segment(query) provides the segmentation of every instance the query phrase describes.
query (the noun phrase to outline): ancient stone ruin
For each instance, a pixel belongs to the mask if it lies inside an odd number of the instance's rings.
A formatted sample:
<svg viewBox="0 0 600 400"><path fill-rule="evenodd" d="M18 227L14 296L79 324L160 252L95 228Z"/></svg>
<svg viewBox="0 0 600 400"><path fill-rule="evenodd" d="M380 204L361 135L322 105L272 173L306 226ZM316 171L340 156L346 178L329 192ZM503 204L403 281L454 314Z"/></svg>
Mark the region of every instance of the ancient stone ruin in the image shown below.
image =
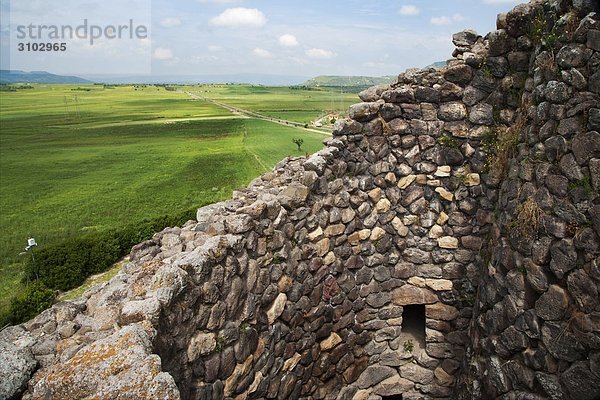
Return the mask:
<svg viewBox="0 0 600 400"><path fill-rule="evenodd" d="M351 119L340 121L325 148L309 158L288 158L227 201L198 210L197 219L180 228L167 229L133 249L130 262L111 282L89 290L81 299L57 304L33 320L0 332L0 397L31 399L456 399L596 399L600 397L600 109L600 11L597 1L533 1L497 18L498 29L483 38L470 30L454 35L455 53L446 68L405 72L392 85L373 87L359 94L363 102L350 107Z"/></svg>

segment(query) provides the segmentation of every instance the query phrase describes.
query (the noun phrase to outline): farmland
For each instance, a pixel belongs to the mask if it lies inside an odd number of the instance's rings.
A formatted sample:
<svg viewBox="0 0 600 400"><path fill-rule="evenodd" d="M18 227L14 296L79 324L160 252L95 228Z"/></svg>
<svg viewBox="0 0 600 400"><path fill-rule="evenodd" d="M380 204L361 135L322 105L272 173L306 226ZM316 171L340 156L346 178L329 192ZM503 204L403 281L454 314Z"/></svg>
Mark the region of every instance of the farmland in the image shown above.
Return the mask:
<svg viewBox="0 0 600 400"><path fill-rule="evenodd" d="M207 97L237 107L268 116L303 123L309 123L319 116L329 113L344 113L350 105L358 101L357 95L335 87L321 88L298 88L234 85L221 85L213 84L187 87L184 89L203 97Z"/></svg>
<svg viewBox="0 0 600 400"><path fill-rule="evenodd" d="M232 190L243 186L286 156L315 152L322 147L323 135L252 118L243 118L206 101L194 101L183 92L155 86L123 86L111 88L95 85L35 85L32 89L0 93L0 244L0 321L6 314L11 298L23 289L23 263L29 255L21 253L29 236L35 237L40 248L89 232L99 232L161 215L172 214L230 197ZM310 119L329 111L330 100L328 91L299 91L286 88L260 88L237 85L228 87L224 85L208 94L223 102L293 120ZM292 138L302 138L304 143L299 153ZM200 92L202 87L195 86L184 89ZM301 97L295 100L298 91Z"/></svg>

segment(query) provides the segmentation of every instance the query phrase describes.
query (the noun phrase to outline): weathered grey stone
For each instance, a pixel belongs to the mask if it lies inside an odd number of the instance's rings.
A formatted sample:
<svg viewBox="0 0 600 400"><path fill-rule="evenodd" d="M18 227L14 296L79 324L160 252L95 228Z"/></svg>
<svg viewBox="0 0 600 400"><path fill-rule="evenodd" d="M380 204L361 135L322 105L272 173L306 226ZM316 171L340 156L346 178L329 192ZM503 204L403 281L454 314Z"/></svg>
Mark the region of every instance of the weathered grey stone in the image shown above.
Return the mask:
<svg viewBox="0 0 600 400"><path fill-rule="evenodd" d="M259 219L265 210L266 210L267 206L265 202L261 200L255 202L248 206L240 208L241 209L236 210L236 213L241 214L246 214L255 219Z"/></svg>
<svg viewBox="0 0 600 400"><path fill-rule="evenodd" d="M231 215L226 217L225 222L225 226L228 232L233 234L237 234L247 232L251 230L253 226L253 222L252 218L248 215L244 214L237 214L235 215Z"/></svg>
<svg viewBox="0 0 600 400"><path fill-rule="evenodd" d="M589 76L588 86L590 91L596 93L596 94L600 94L600 70L599 70Z"/></svg>
<svg viewBox="0 0 600 400"><path fill-rule="evenodd" d="M437 297L433 292L429 290L424 288L420 288L412 285L407 284L393 290L392 295L392 300L394 304L399 305L422 304L431 304L437 302Z"/></svg>
<svg viewBox="0 0 600 400"><path fill-rule="evenodd" d="M591 179L591 183L593 188L596 192L600 192L600 158L594 158L589 160L589 167ZM583 176L578 175L574 177L576 177L579 182L583 177Z"/></svg>
<svg viewBox="0 0 600 400"><path fill-rule="evenodd" d="M409 262L415 264L425 264L430 262L431 256L429 252L424 251L417 248L407 248L403 253L404 258Z"/></svg>
<svg viewBox="0 0 600 400"><path fill-rule="evenodd" d="M471 81L473 75L473 71L471 67L463 64L459 64L448 68L444 72L444 78L448 81L457 84L466 84Z"/></svg>
<svg viewBox="0 0 600 400"><path fill-rule="evenodd" d="M559 121L558 126L556 130L557 133L567 138L571 138L575 135L581 134L582 130L581 123L578 118L566 118Z"/></svg>
<svg viewBox="0 0 600 400"><path fill-rule="evenodd" d="M313 171L317 173L318 175L322 175L327 165L327 161L321 156L317 154L313 154L309 159L305 161L304 166L305 170L309 171Z"/></svg>
<svg viewBox="0 0 600 400"><path fill-rule="evenodd" d="M561 381L573 399L588 400L592 400L597 399L600 395L600 376L598 375L598 371L592 372L590 370L588 362L579 361L573 364L571 367L561 374Z"/></svg>
<svg viewBox="0 0 600 400"><path fill-rule="evenodd" d="M432 382L434 378L434 374L432 370L422 367L416 364L409 363L404 365L400 366L400 374L402 377L421 384L428 384Z"/></svg>
<svg viewBox="0 0 600 400"><path fill-rule="evenodd" d="M465 51L462 55L464 62L469 66L474 68L478 68L483 64L484 60L484 59L483 55L474 53L467 51Z"/></svg>
<svg viewBox="0 0 600 400"><path fill-rule="evenodd" d="M421 86L418 86L415 91L415 100L420 103L439 103L440 99L440 92L433 88ZM423 119L430 120L435 120L435 114L433 114L433 119L431 116L425 119L425 116L428 112L425 106L426 111L423 114ZM422 113L425 105L421 104ZM432 113L429 111L430 115Z"/></svg>
<svg viewBox="0 0 600 400"><path fill-rule="evenodd" d="M267 318L269 324L273 324L276 319L280 317L283 312L285 308L285 305L287 301L287 297L285 293L279 293L275 300L267 312Z"/></svg>
<svg viewBox="0 0 600 400"><path fill-rule="evenodd" d="M196 217L198 223L195 230L200 231L205 231L212 222L213 215L223 209L223 204L221 203L214 204L202 207L197 210ZM131 257L132 260L135 260L135 257ZM139 258L143 257L143 255L140 255ZM141 247L137 249L142 250Z"/></svg>
<svg viewBox="0 0 600 400"><path fill-rule="evenodd" d="M589 48L598 52L600 52L600 30L594 29L590 29L588 32L586 46Z"/></svg>
<svg viewBox="0 0 600 400"><path fill-rule="evenodd" d="M147 397L167 399L180 399L179 392L171 375L161 371L161 362L160 357L152 353L152 336L156 331L143 324L135 324L126 326L107 338L99 340L83 348L64 364L56 364L55 368L43 370L37 383L31 390L34 398L84 398L94 396L100 398L116 398L126 393L133 398L142 398Z"/></svg>
<svg viewBox="0 0 600 400"><path fill-rule="evenodd" d="M568 185L569 183L567 178L561 175L548 175L545 180L546 186L551 193L559 197L564 197L567 195Z"/></svg>
<svg viewBox="0 0 600 400"><path fill-rule="evenodd" d="M0 379L0 398L5 399L18 398L21 393L25 388L37 365L36 361L28 348L20 348L12 343L0 338L0 375L3 379Z"/></svg>
<svg viewBox="0 0 600 400"><path fill-rule="evenodd" d="M499 394L507 392L510 388L509 383L501 367L501 362L497 356L491 356L486 363L486 367L489 381L493 386Z"/></svg>
<svg viewBox="0 0 600 400"><path fill-rule="evenodd" d="M477 88L473 86L467 86L464 91L462 101L468 106L472 106L476 104L488 96L486 92Z"/></svg>
<svg viewBox="0 0 600 400"><path fill-rule="evenodd" d="M291 183L279 194L278 199L281 205L289 209L292 209L299 206L304 204L309 194L309 191L307 187L299 183Z"/></svg>
<svg viewBox="0 0 600 400"><path fill-rule="evenodd" d="M465 119L467 115L467 110L463 103L457 102L450 102L441 104L438 112L438 118L444 121L457 121Z"/></svg>
<svg viewBox="0 0 600 400"><path fill-rule="evenodd" d="M558 65L562 68L580 67L584 65L584 64L590 56L590 50L587 49L585 45L581 44L567 44L560 49L556 55L556 61Z"/></svg>
<svg viewBox="0 0 600 400"><path fill-rule="evenodd" d="M573 272L568 276L567 281L569 291L580 309L587 313L590 313L597 309L599 303L597 287L584 270L579 269L579 270Z"/></svg>
<svg viewBox="0 0 600 400"><path fill-rule="evenodd" d="M590 254L596 254L600 248L600 241L598 237L591 228L586 227L579 230L574 238L574 243L576 248ZM585 217L579 219L581 223L585 223ZM582 215L578 213L577 217L582 217Z"/></svg>
<svg viewBox="0 0 600 400"><path fill-rule="evenodd" d="M562 279L565 273L576 267L577 255L572 240L568 239L562 239L551 247L551 255L550 268L559 279Z"/></svg>
<svg viewBox="0 0 600 400"><path fill-rule="evenodd" d="M509 65L507 59L504 57L488 57L486 61L485 68L487 68L487 73L489 73L496 78L503 78L508 71Z"/></svg>
<svg viewBox="0 0 600 400"><path fill-rule="evenodd" d="M215 349L217 345L215 335L212 333L198 332L190 341L187 351L187 356L189 361L192 362L196 360L200 356L209 354Z"/></svg>
<svg viewBox="0 0 600 400"><path fill-rule="evenodd" d="M569 297L566 291L558 285L550 285L547 291L539 297L535 304L535 310L537 315L545 320L559 320L563 318L568 307L569 301Z"/></svg>
<svg viewBox="0 0 600 400"><path fill-rule="evenodd" d="M396 375L390 377L379 383L374 390L375 393L380 396L390 396L398 395L404 393L410 392L414 387L414 382L410 380L403 378L396 374ZM357 397L352 398L357 400Z"/></svg>
<svg viewBox="0 0 600 400"><path fill-rule="evenodd" d="M588 127L592 130L600 131L600 108L591 108L589 109L588 120Z"/></svg>
<svg viewBox="0 0 600 400"><path fill-rule="evenodd" d="M545 292L548 287L548 279L542 267L538 265L533 262L526 262L525 266L527 273L527 280L533 289L538 292ZM538 261L543 261L543 259L538 259ZM548 247L548 253L549 251L549 245Z"/></svg>
<svg viewBox="0 0 600 400"><path fill-rule="evenodd" d="M390 121L397 118L402 116L402 110L401 106L398 105L393 103L386 103L381 107L380 112L381 116L387 121Z"/></svg>
<svg viewBox="0 0 600 400"><path fill-rule="evenodd" d="M433 319L449 321L454 320L459 315L459 311L455 307L441 303L434 303L425 307L426 311L426 316Z"/></svg>
<svg viewBox="0 0 600 400"><path fill-rule="evenodd" d="M563 155L567 152L567 142L565 138L561 136L555 135L547 139L544 143L546 157L552 162L560 160Z"/></svg>
<svg viewBox="0 0 600 400"><path fill-rule="evenodd" d="M590 132L584 133L574 136L572 143L573 154L574 154L579 165L585 165L591 157L597 158L600 157L600 133L594 131Z"/></svg>
<svg viewBox="0 0 600 400"><path fill-rule="evenodd" d="M527 72L529 67L529 60L530 58L529 53L522 51L513 51L508 53L507 57L509 65L510 70L515 71L523 72Z"/></svg>
<svg viewBox="0 0 600 400"><path fill-rule="evenodd" d="M503 365L503 369L506 375L510 381L512 386L513 390L524 390L529 391L534 389L534 383L535 379L534 372L530 369L525 366L520 362L515 360L511 360Z"/></svg>
<svg viewBox="0 0 600 400"><path fill-rule="evenodd" d="M489 43L489 56L497 56L505 54L512 50L516 43L515 39L510 37L504 29L500 29L489 33L488 37Z"/></svg>
<svg viewBox="0 0 600 400"><path fill-rule="evenodd" d="M391 299L391 294L389 293L373 293L369 295L368 295L366 299L367 304L374 308L379 308L383 306L388 303Z"/></svg>
<svg viewBox="0 0 600 400"><path fill-rule="evenodd" d="M359 98L364 102L374 102L380 99L383 92L389 89L389 85L376 85L362 91L358 94Z"/></svg>
<svg viewBox="0 0 600 400"><path fill-rule="evenodd" d="M411 186L403 191L401 199L401 203L405 208L415 201L423 197L424 191L423 187L419 186Z"/></svg>
<svg viewBox="0 0 600 400"><path fill-rule="evenodd" d="M338 119L334 125L333 130L333 134L338 136L343 135L356 135L361 133L362 129L362 124L358 122L351 119Z"/></svg>
<svg viewBox="0 0 600 400"><path fill-rule="evenodd" d="M493 107L488 104L483 103L473 106L470 112L469 117L470 122L475 124L490 125L493 123Z"/></svg>
<svg viewBox="0 0 600 400"><path fill-rule="evenodd" d="M371 365L366 368L362 373L356 382L356 385L361 389L369 388L374 386L378 383L396 374L395 369L385 366Z"/></svg>
<svg viewBox="0 0 600 400"><path fill-rule="evenodd" d="M398 88L386 91L382 94L382 98L385 102L390 103L415 103L415 96L414 91L411 87L403 86Z"/></svg>
<svg viewBox="0 0 600 400"><path fill-rule="evenodd" d="M541 386L548 398L554 400L563 400L565 397L559 381L557 376L541 372L536 372L535 375L537 381Z"/></svg>
<svg viewBox="0 0 600 400"><path fill-rule="evenodd" d="M437 367L434 371L434 375L436 380L440 385L449 387L453 386L454 382L455 382L455 378L444 370L443 368L439 367Z"/></svg>
<svg viewBox="0 0 600 400"><path fill-rule="evenodd" d="M157 298L152 297L142 300L133 300L125 303L122 308L120 319L124 324L143 321L144 320L148 320L157 323L161 309L161 305Z"/></svg>
<svg viewBox="0 0 600 400"><path fill-rule="evenodd" d="M567 85L563 82L551 81L547 83L544 93L546 99L554 103L562 103L566 102L569 98L569 89Z"/></svg>
<svg viewBox="0 0 600 400"><path fill-rule="evenodd" d="M467 47L473 45L477 40L480 37L475 30L468 29L454 34L452 40L454 45L458 47L466 46Z"/></svg>
<svg viewBox="0 0 600 400"><path fill-rule="evenodd" d="M542 328L542 341L550 353L555 357L564 360L572 362L580 359L584 351L582 344L575 338L568 328L566 322L561 323L553 322L546 322Z"/></svg>
<svg viewBox="0 0 600 400"><path fill-rule="evenodd" d="M383 103L381 102L365 102L352 105L349 109L349 116L354 120L360 122L364 122L369 121L376 117Z"/></svg>
<svg viewBox="0 0 600 400"><path fill-rule="evenodd" d="M529 17L531 13L531 7L529 3L526 3L518 5L512 10L505 15L505 24L504 29L513 37L519 37L527 33L529 24L530 24Z"/></svg>
<svg viewBox="0 0 600 400"><path fill-rule="evenodd" d="M596 12L600 12L600 5L598 5L598 3L593 0L573 0L573 7L578 11L580 15L584 15L595 11Z"/></svg>

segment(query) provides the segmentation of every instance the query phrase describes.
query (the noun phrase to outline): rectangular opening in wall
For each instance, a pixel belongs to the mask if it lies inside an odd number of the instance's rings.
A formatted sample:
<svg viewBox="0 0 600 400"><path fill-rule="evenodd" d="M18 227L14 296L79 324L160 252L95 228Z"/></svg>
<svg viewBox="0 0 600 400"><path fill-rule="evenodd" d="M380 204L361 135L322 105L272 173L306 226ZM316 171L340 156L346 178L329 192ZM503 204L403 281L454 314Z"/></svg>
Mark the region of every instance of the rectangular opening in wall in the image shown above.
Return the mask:
<svg viewBox="0 0 600 400"><path fill-rule="evenodd" d="M402 394L396 394L394 395L386 396L382 396L382 400L401 400L403 399Z"/></svg>
<svg viewBox="0 0 600 400"><path fill-rule="evenodd" d="M417 304L415 305L407 305L403 307L402 319L402 323L401 327L402 331L402 336L407 340L413 340L415 346L418 345L423 349L425 346L425 325L426 321L425 316L425 305L421 304Z"/></svg>

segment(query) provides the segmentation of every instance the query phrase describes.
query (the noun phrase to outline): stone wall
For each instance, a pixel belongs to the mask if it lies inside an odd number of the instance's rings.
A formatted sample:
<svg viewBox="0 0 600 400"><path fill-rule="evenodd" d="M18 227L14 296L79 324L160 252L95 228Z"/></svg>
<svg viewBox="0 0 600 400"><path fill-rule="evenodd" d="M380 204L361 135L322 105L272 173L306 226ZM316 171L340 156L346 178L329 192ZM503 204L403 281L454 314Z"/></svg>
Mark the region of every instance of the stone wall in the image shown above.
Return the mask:
<svg viewBox="0 0 600 400"><path fill-rule="evenodd" d="M538 2L520 6L498 19L499 29L483 38L470 30L454 35L455 56L443 70L406 71L393 85L372 87L359 95L363 102L350 107L351 119L339 121L325 148L309 158L288 158L227 201L200 209L195 222L161 232L133 249L130 263L110 283L92 289L76 301L59 303L30 322L0 332L0 344L16 355L4 364L14 377L13 392L26 382L25 399L95 397L100 398L271 399L373 399L402 394L402 398L593 398L598 395L598 290L600 149L598 92L600 88L598 14L588 14L594 2Z"/></svg>
<svg viewBox="0 0 600 400"><path fill-rule="evenodd" d="M494 55L510 64L517 50L525 43L531 42L527 74L519 115L524 119L524 128L518 130L517 143L507 165L507 175L501 186L496 207L497 221L488 245L489 257L484 265L470 333L471 339L467 358L469 369L463 377L465 398L600 399L600 305L598 297L600 277L600 116L600 17L596 12L586 16L587 7L599 7L598 3L579 4L575 9L567 2L522 5L497 20L499 30L490 34L490 49L495 48ZM524 28L539 23L540 15L544 16L544 30L533 36Z"/></svg>

